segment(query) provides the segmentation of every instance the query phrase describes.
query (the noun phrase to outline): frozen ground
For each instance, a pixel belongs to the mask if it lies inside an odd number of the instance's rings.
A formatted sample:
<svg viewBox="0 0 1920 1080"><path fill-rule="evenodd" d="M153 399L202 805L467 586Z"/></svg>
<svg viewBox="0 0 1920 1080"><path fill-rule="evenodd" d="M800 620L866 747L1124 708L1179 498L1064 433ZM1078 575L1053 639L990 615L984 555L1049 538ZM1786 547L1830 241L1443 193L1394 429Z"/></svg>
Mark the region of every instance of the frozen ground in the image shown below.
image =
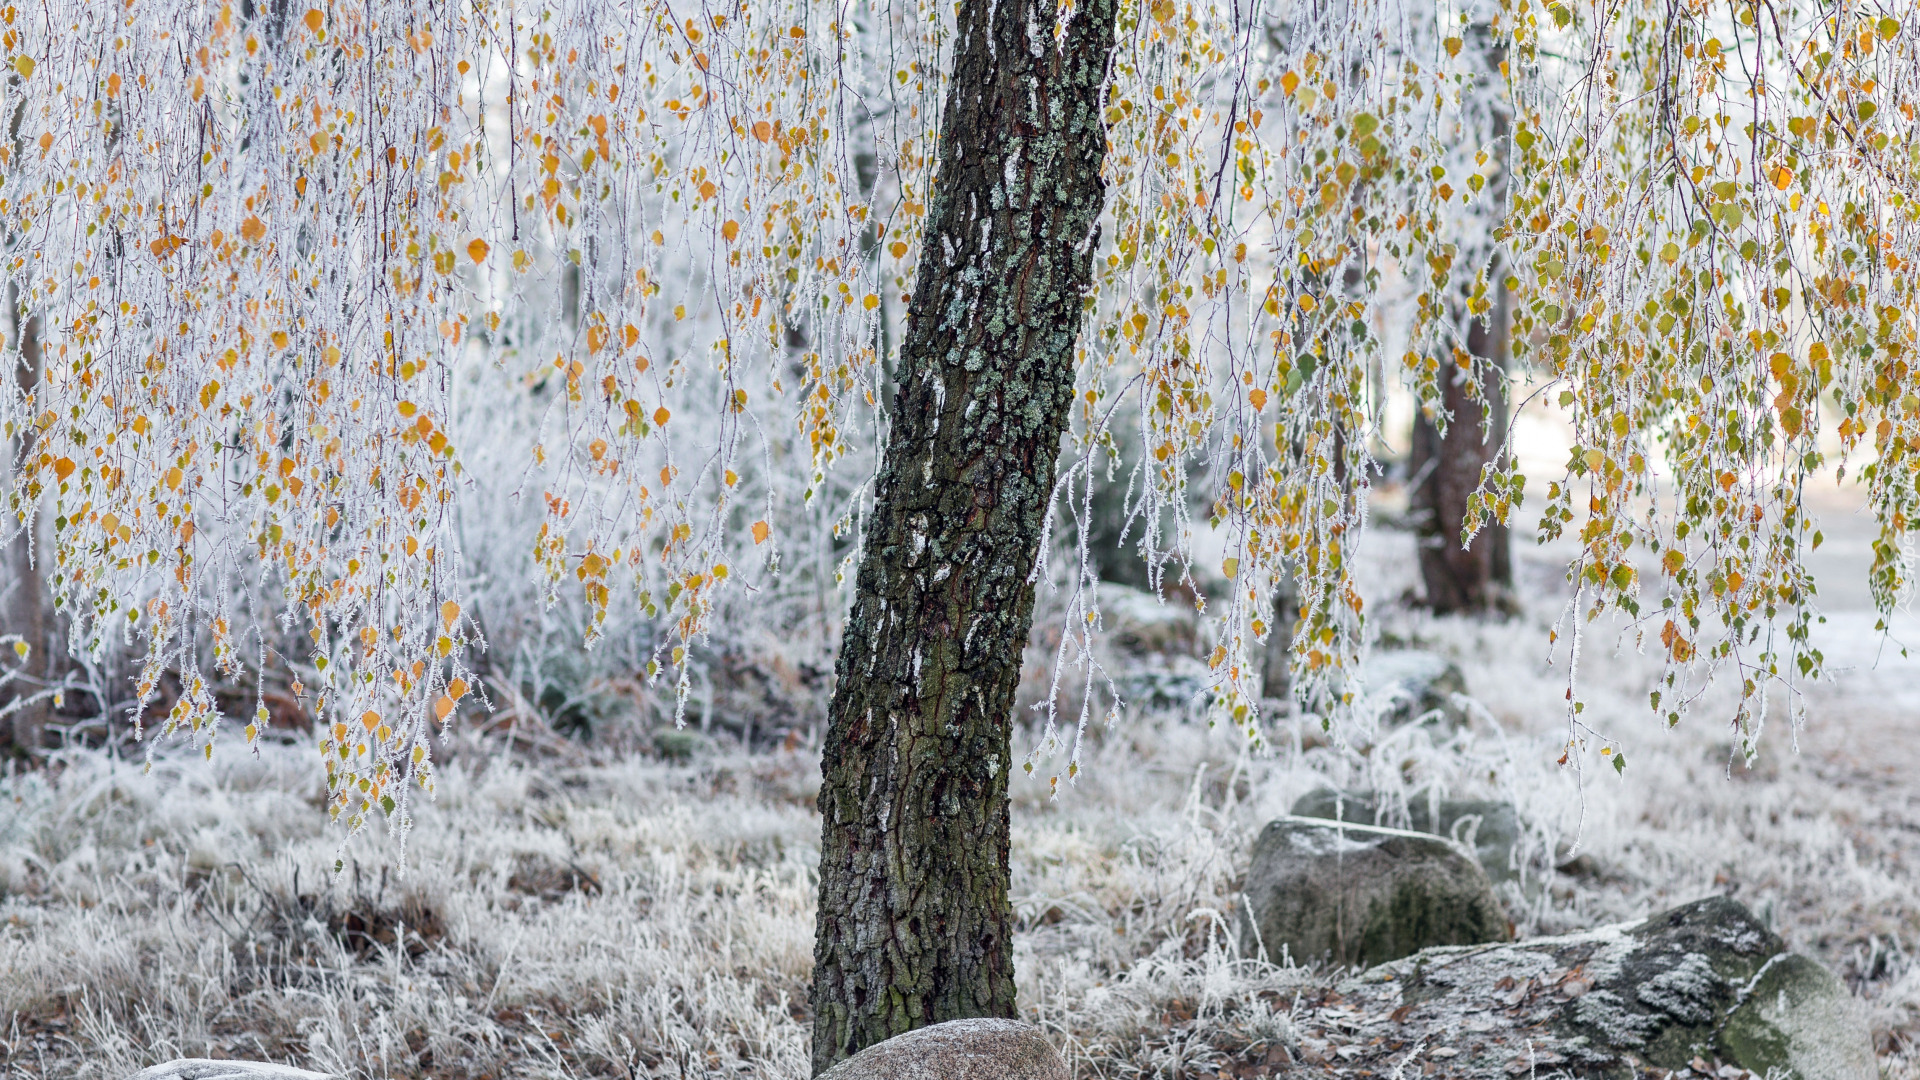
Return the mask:
<svg viewBox="0 0 1920 1080"><path fill-rule="evenodd" d="M5 780L0 805L0 1075L116 1080L155 1060L184 1055L271 1058L368 1077L804 1076L817 824L811 805L817 765L805 748L751 756L717 750L686 762L503 758L478 743L460 745L405 849L381 834L342 840L323 823L311 750L273 747L256 761L229 750L213 763L167 759L146 776L135 763L82 753L57 773ZM1803 732L1776 723L1753 770L1733 760L1711 699L1677 732L1662 731L1642 707L1653 664L1590 637L1581 674L1593 718L1630 756L1624 776L1591 767L1584 784L1552 763L1561 753L1564 668L1547 666L1546 628L1563 587L1547 553L1522 550L1521 581L1535 607L1508 624L1442 621L1383 602L1382 632L1457 656L1487 713L1457 734L1418 729L1354 754L1281 723L1266 753L1249 753L1238 736L1162 717L1100 731L1081 783L1051 803L1038 783L1016 780L1015 862L1021 1006L1055 1033L1082 1076L1247 1074L1274 1047L1360 1029L1324 1001L1325 974L1262 965L1233 955L1230 926L1244 850L1257 827L1326 781L1512 798L1527 821L1534 888L1508 898L1520 933L1555 932L1633 917L1715 891L1731 893L1768 918L1791 945L1834 967L1869 1005L1888 1077L1920 1078L1920 779L1920 664L1883 647L1858 599L1833 588L1825 651L1849 667L1814 692ZM1408 540L1384 530L1372 538L1372 595L1392 598L1410 583ZM1840 563L1851 533L1829 528Z"/></svg>

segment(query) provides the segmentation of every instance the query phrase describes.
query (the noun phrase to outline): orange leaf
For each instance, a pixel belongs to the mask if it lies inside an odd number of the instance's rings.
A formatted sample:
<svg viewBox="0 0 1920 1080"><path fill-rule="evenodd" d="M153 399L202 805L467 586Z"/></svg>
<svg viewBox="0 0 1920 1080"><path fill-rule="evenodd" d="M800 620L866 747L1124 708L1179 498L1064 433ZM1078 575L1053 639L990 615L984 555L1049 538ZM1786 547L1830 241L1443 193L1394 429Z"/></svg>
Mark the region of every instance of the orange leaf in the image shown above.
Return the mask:
<svg viewBox="0 0 1920 1080"><path fill-rule="evenodd" d="M737 237L740 230L740 226L738 222L734 220L728 220L722 227L721 231L724 238L728 243L732 243Z"/></svg>
<svg viewBox="0 0 1920 1080"><path fill-rule="evenodd" d="M752 524L752 534L756 545L765 541L770 536L770 527L766 521L762 520Z"/></svg>
<svg viewBox="0 0 1920 1080"><path fill-rule="evenodd" d="M318 32L322 27L324 20L324 13L318 9L309 9L304 15L303 20L308 29L313 32Z"/></svg>
<svg viewBox="0 0 1920 1080"><path fill-rule="evenodd" d="M755 139L763 143L768 142L772 135L772 126L765 120L754 122L751 130Z"/></svg>
<svg viewBox="0 0 1920 1080"><path fill-rule="evenodd" d="M55 473L59 480L63 481L75 470L75 464L71 459L63 457L52 463Z"/></svg>
<svg viewBox="0 0 1920 1080"><path fill-rule="evenodd" d="M482 239L476 238L467 245L467 252L474 263L478 263L484 261L490 249L488 244Z"/></svg>
<svg viewBox="0 0 1920 1080"><path fill-rule="evenodd" d="M257 216L250 216L242 223L240 231L243 238L250 242L256 242L264 238L266 231L265 223Z"/></svg>

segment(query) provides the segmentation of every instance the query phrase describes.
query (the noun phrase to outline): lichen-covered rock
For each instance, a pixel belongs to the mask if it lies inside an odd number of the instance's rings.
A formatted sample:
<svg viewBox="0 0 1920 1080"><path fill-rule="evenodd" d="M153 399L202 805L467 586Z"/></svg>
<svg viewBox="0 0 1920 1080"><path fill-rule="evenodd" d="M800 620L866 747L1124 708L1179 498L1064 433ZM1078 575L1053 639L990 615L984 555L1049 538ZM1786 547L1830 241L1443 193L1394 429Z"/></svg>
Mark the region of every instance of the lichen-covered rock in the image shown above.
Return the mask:
<svg viewBox="0 0 1920 1080"><path fill-rule="evenodd" d="M1784 953L1776 956L1742 992L1742 1001L1729 1015L1718 1037L1726 1058L1762 1076L1782 1074L1805 1080L1832 1078L1836 1080L1874 1080L1878 1075L1869 1028L1860 1005L1834 975L1814 961L1796 954Z"/></svg>
<svg viewBox="0 0 1920 1080"><path fill-rule="evenodd" d="M1243 943L1250 953L1263 947L1271 958L1288 955L1296 962L1364 966L1396 959L1434 945L1464 945L1502 940L1508 936L1508 923L1480 864L1449 842L1428 834L1302 817L1285 817L1269 823L1255 842L1245 888L1251 916L1243 931Z"/></svg>
<svg viewBox="0 0 1920 1080"><path fill-rule="evenodd" d="M333 1074L312 1072L278 1064L231 1060L197 1059L178 1059L147 1068L134 1075L130 1080L338 1080Z"/></svg>
<svg viewBox="0 0 1920 1080"><path fill-rule="evenodd" d="M1456 799L1433 800L1424 789L1407 798L1408 826L1412 831L1452 837L1459 825L1463 839L1471 825L1471 845L1483 869L1495 886L1521 878L1514 856L1520 833L1517 814L1512 803L1492 800ZM1294 816L1339 820L1364 824L1380 824L1380 801L1373 791L1348 792L1325 786L1300 797L1290 810Z"/></svg>
<svg viewBox="0 0 1920 1080"><path fill-rule="evenodd" d="M1069 1074L1063 1060L1033 1025L1013 1020L980 1018L959 1020L928 1026L878 1043L845 1060L820 1075L817 1080L1068 1080Z"/></svg>
<svg viewBox="0 0 1920 1080"><path fill-rule="evenodd" d="M1392 1042L1419 1046L1442 1067L1434 1075L1460 1080L1535 1074L1634 1080L1649 1068L1678 1071L1698 1059L1743 1069L1770 1080L1873 1080L1877 1076L1866 1027L1843 986L1814 962L1784 951L1784 944L1736 901L1716 896L1672 909L1640 923L1614 925L1579 934L1473 947L1435 948L1369 970L1341 986L1344 1007L1362 1015L1391 1017ZM1349 1064L1367 1065L1365 1054Z"/></svg>
<svg viewBox="0 0 1920 1080"><path fill-rule="evenodd" d="M1466 694L1464 675L1457 664L1441 655L1421 650L1390 650L1371 653L1361 668L1361 678L1368 700L1383 704L1378 717L1382 723L1428 722L1437 721L1452 725L1462 724L1467 717L1453 696Z"/></svg>

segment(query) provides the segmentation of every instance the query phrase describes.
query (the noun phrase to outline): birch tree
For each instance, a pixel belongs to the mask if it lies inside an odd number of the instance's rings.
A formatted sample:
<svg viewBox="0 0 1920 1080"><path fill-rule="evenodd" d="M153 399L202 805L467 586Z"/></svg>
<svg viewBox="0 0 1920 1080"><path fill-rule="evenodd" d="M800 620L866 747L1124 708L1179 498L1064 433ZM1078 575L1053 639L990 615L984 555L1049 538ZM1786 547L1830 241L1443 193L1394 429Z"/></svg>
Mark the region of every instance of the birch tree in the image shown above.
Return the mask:
<svg viewBox="0 0 1920 1080"><path fill-rule="evenodd" d="M1539 510L1542 536L1577 535L1567 634L1617 611L1669 665L1650 707L1676 724L1705 678L1731 677L1744 702L1728 723L1752 753L1771 687L1819 675L1805 483L1830 466L1860 479L1880 526L1871 586L1884 610L1907 589L1920 425L1913 364L1920 30L1909 10L1853 0L1681 0L1669 3L1172 0L971 5L783 2L187 2L48 0L0 9L9 140L0 153L11 327L0 407L9 452L7 539L49 521L42 566L75 651L137 650L136 718L169 671L185 690L147 739L254 742L269 714L222 716L213 690L295 633L331 812L348 827L406 821L408 800L434 784L430 733L481 691L460 516L479 490L518 491L542 588L580 599L590 637L620 605L662 629L645 674L676 694L722 599L860 537L826 751L816 1064L919 1023L1012 1010L1004 796L1013 769L1071 782L1097 692L1020 756L1010 742L1011 681L1059 525L1119 484L1157 585L1184 576L1213 620L1212 707L1257 740L1259 643L1289 639L1298 700L1335 724L1353 691L1367 608L1351 577L1366 501L1379 378L1408 385L1438 432L1502 378L1470 346L1471 327L1508 295L1515 370L1571 419L1577 442ZM1086 550L1072 552L1061 663L1097 691L1098 598ZM1464 507L1465 531L1512 520L1528 485L1500 451ZM1568 755L1625 758L1568 687ZM1223 563L1192 573L1201 529L1227 537ZM1298 616L1276 627L1271 601L1289 576ZM833 480L879 453L872 484Z"/></svg>

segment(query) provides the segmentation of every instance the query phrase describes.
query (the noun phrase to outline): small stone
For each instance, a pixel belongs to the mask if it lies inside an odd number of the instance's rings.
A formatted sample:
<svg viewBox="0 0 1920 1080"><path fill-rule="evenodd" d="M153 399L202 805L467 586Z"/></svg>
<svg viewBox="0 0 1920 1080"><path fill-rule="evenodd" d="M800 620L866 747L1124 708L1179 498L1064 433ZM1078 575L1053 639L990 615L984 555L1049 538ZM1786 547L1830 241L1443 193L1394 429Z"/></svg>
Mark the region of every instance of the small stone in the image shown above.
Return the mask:
<svg viewBox="0 0 1920 1080"><path fill-rule="evenodd" d="M825 1071L816 1080L1068 1080L1069 1074L1064 1062L1034 1025L1012 1020L981 1018L951 1021L910 1031L869 1047Z"/></svg>
<svg viewBox="0 0 1920 1080"><path fill-rule="evenodd" d="M1243 929L1243 949L1252 954L1262 947L1276 960L1284 950L1295 962L1365 966L1393 960L1435 945L1470 945L1503 940L1508 933L1505 916L1480 865L1446 840L1425 834L1289 816L1270 823L1255 842L1246 887L1252 921Z"/></svg>
<svg viewBox="0 0 1920 1080"><path fill-rule="evenodd" d="M1425 788L1408 797L1406 807L1411 831L1452 837L1457 825L1463 838L1470 833L1475 854L1490 880L1497 886L1505 882L1518 882L1521 876L1513 856L1521 834L1517 813L1512 803L1492 800L1460 799L1432 799ZM1367 824L1380 824L1380 798L1372 791L1346 791L1324 786L1303 796L1295 802L1290 812L1297 816L1332 819Z"/></svg>

